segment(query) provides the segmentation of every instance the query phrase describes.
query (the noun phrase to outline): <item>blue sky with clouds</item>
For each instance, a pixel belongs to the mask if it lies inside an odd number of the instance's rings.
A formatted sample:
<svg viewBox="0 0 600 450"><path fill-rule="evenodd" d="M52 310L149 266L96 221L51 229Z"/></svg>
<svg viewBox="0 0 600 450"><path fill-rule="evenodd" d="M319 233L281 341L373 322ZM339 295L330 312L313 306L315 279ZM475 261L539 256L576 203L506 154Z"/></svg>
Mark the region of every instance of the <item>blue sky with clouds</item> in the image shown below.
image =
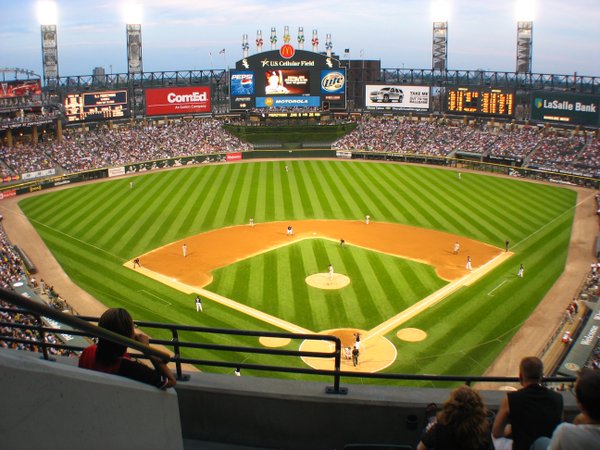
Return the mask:
<svg viewBox="0 0 600 450"><path fill-rule="evenodd" d="M262 30L266 50L270 49L268 42L271 27L276 27L279 45L282 41L284 26L288 25L294 44L299 26L304 28L308 50L312 30L317 28L321 44L318 50L324 50L325 34L331 33L334 52L341 55L347 47L352 59L379 59L383 68L431 68L432 17L430 0L388 0L329 2L306 0L299 2L267 0L227 0L213 1L191 0L141 0L143 11L142 31L144 71L222 68L233 65L242 55L241 43L243 34L248 34L251 54L256 52L256 30ZM600 0L534 0L536 4L533 38L533 72L600 76ZM59 68L61 76L91 74L93 67L102 66L115 73L126 71L125 27L122 14L123 0L57 0L58 21ZM516 0L450 0L449 35L449 68L514 71L516 46ZM41 73L40 28L36 11L37 0L0 0L0 67L19 67ZM218 54L225 47L226 53Z"/></svg>

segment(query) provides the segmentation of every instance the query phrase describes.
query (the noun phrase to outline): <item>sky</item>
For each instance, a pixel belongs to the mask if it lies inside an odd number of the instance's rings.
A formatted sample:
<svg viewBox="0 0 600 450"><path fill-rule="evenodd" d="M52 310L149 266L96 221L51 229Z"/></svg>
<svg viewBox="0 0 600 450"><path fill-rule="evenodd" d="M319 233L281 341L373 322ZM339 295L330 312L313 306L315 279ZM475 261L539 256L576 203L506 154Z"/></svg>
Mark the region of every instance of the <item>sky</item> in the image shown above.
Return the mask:
<svg viewBox="0 0 600 450"><path fill-rule="evenodd" d="M313 28L318 30L319 50L323 52L326 34L332 34L333 53L344 56L345 49L349 49L348 58L380 60L383 68L430 68L432 56L432 0L347 0L343 2L262 0L138 0L143 9L142 32L144 72L228 68L242 57L242 35L247 33L251 54L256 53L256 32L261 29L265 44L262 50L270 50L269 38L272 26L277 29L278 46L282 45L284 26L289 26L292 43L296 43L298 27L303 27L306 39L305 48L309 51ZM535 2L533 23L533 72L558 74L600 76L600 0L528 0ZM127 67L125 23L123 17L124 0L56 0L58 12L57 26L58 36L59 71L61 76L90 75L96 66L104 67L107 73L124 73ZM514 71L516 56L516 0L448 0L448 69ZM35 0L0 0L0 68L23 68L42 75L40 28Z"/></svg>

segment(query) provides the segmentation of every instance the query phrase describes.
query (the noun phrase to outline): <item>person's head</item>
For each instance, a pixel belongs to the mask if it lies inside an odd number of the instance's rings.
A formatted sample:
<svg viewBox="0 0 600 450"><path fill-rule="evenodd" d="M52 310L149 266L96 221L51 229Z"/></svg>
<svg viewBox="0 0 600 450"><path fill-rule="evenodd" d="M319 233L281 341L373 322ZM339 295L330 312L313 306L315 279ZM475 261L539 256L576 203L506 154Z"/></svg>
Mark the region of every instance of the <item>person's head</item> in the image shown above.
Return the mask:
<svg viewBox="0 0 600 450"><path fill-rule="evenodd" d="M521 360L519 374L519 378L522 385L535 384L541 383L543 376L543 362L539 358L535 357L526 357Z"/></svg>
<svg viewBox="0 0 600 450"><path fill-rule="evenodd" d="M578 403L581 410L585 414L591 419L596 422L600 421L600 371L591 369L583 369L579 374L575 387L575 392Z"/></svg>
<svg viewBox="0 0 600 450"><path fill-rule="evenodd" d="M484 438L489 429L489 424L487 420L487 410L483 401L479 393L467 386L460 386L451 392L449 399L444 404L442 409L438 415L438 421L442 424L448 426L455 437L459 439L465 443L465 448L477 448Z"/></svg>
<svg viewBox="0 0 600 450"><path fill-rule="evenodd" d="M134 334L134 327L133 320L128 311L122 308L110 308L103 313L98 322L98 326L126 337L132 338ZM110 341L105 339L100 338L98 342L98 347L97 356L101 359L110 361L120 357L125 354L127 347Z"/></svg>

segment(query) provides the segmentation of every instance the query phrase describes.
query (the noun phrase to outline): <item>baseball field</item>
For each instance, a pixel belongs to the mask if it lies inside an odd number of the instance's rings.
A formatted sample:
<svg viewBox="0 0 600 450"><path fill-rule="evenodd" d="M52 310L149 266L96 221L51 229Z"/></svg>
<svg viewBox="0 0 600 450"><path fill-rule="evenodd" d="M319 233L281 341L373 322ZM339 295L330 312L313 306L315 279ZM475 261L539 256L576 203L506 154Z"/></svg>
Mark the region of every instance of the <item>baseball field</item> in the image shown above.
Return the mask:
<svg viewBox="0 0 600 450"><path fill-rule="evenodd" d="M107 306L125 306L136 319L223 328L321 332L332 329L346 341L357 331L366 339L363 370L382 370L400 373L483 374L564 270L577 194L569 189L468 173L416 166L342 161L299 161L293 160L204 166L154 173L72 188L28 198L19 204L71 279ZM308 363L298 359L256 355L244 356L201 350L184 351L186 357L303 367ZM254 339L187 334L182 337L205 343L263 345ZM197 291L203 295L203 312L197 314L193 300ZM520 263L526 268L524 278L516 277ZM473 272L466 269L467 255L472 257ZM280 343L285 348L298 348L298 342ZM139 258L143 268L132 269L134 258ZM328 275L328 264L336 268L331 280ZM459 254L453 254L454 242L460 242ZM294 236L286 235L287 226L294 226ZM321 280L316 285L308 282L311 275ZM227 374L230 369L203 369ZM276 374L280 377L303 377L299 375ZM505 240L510 240L509 252L505 252ZM181 253L185 242L187 257ZM345 285L336 285L345 276Z"/></svg>

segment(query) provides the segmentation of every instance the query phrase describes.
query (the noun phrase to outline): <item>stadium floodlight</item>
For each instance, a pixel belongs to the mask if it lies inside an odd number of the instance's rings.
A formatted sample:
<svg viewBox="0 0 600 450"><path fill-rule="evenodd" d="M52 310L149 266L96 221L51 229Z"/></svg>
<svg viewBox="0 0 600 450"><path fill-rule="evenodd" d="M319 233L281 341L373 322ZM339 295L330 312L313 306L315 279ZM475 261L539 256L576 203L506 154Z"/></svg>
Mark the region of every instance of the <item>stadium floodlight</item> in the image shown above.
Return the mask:
<svg viewBox="0 0 600 450"><path fill-rule="evenodd" d="M58 67L57 24L57 6L55 2L51 1L41 1L37 3L37 14L41 29L42 58L43 76L46 85L55 85L58 81L59 74Z"/></svg>
<svg viewBox="0 0 600 450"><path fill-rule="evenodd" d="M143 9L141 3L128 2L123 5L123 17L125 24L141 24L143 17Z"/></svg>
<svg viewBox="0 0 600 450"><path fill-rule="evenodd" d="M443 71L447 70L448 36L448 19L450 16L450 2L447 0L436 0L431 3L431 13L433 21L432 63L432 69L435 71Z"/></svg>
<svg viewBox="0 0 600 450"><path fill-rule="evenodd" d="M532 56L533 20L535 13L535 0L518 0L516 6L517 30L516 68L516 73L529 74L532 70Z"/></svg>
<svg viewBox="0 0 600 450"><path fill-rule="evenodd" d="M518 0L516 4L516 11L515 9L516 16L516 20L519 22L532 22L534 19L536 8L535 0Z"/></svg>
<svg viewBox="0 0 600 450"><path fill-rule="evenodd" d="M57 21L57 6L55 2L51 1L41 1L37 3L37 15L40 25L56 25Z"/></svg>
<svg viewBox="0 0 600 450"><path fill-rule="evenodd" d="M141 29L142 15L142 4L134 2L130 2L123 5L123 15L126 25L127 60L129 74L138 74L143 72L142 53L142 34Z"/></svg>
<svg viewBox="0 0 600 450"><path fill-rule="evenodd" d="M433 22L448 22L449 18L450 18L451 6L450 2L447 0L434 0L431 4L431 17Z"/></svg>

